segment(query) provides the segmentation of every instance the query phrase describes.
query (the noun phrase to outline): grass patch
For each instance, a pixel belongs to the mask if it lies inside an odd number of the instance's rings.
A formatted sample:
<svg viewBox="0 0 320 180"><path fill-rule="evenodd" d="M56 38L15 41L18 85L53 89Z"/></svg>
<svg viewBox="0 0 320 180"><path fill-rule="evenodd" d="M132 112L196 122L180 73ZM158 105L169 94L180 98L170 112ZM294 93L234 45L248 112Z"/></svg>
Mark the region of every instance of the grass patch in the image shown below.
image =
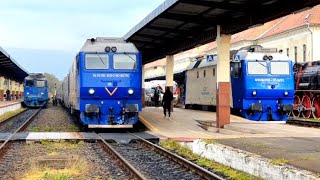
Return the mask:
<svg viewBox="0 0 320 180"><path fill-rule="evenodd" d="M48 153L48 156L55 156L59 155L59 153L55 151L51 151L53 152Z"/></svg>
<svg viewBox="0 0 320 180"><path fill-rule="evenodd" d="M31 132L40 132L40 128L38 127L33 127L32 129L31 127Z"/></svg>
<svg viewBox="0 0 320 180"><path fill-rule="evenodd" d="M77 141L67 142L65 141L57 142L46 140L42 140L38 142L43 145L47 148L48 151L53 152L57 150L74 149L82 147L84 144L84 142L82 141Z"/></svg>
<svg viewBox="0 0 320 180"><path fill-rule="evenodd" d="M255 147L260 148L267 148L268 146L264 144L258 143L259 144L254 144Z"/></svg>
<svg viewBox="0 0 320 180"><path fill-rule="evenodd" d="M67 128L68 130L72 132L76 132L79 131L79 127L73 124L71 126L70 124Z"/></svg>
<svg viewBox="0 0 320 180"><path fill-rule="evenodd" d="M160 145L165 148L175 152L181 156L199 165L210 169L216 172L224 174L227 178L233 180L233 179L242 180L260 180L261 178L256 177L244 172L232 169L231 167L225 166L208 159L195 154L188 148L184 146L179 145L177 142L170 140L162 140L164 141L160 141Z"/></svg>
<svg viewBox="0 0 320 180"><path fill-rule="evenodd" d="M20 109L13 111L7 112L0 116L0 122L4 121L20 113L26 109L24 108L20 108Z"/></svg>
<svg viewBox="0 0 320 180"><path fill-rule="evenodd" d="M207 144L215 144L218 142L216 140L212 139L202 139L201 141Z"/></svg>
<svg viewBox="0 0 320 180"><path fill-rule="evenodd" d="M320 160L320 158L312 157L305 157L301 159L306 160L310 161L309 160L311 161Z"/></svg>
<svg viewBox="0 0 320 180"><path fill-rule="evenodd" d="M38 167L36 161L31 161L30 163L30 167L31 165L30 171L25 174L22 179L27 180L41 179L46 180L58 180L79 179L84 179L84 174L85 176L88 171L88 166L87 162L79 157L74 157L72 161L66 165L67 166L63 169L56 169L45 167Z"/></svg>
<svg viewBox="0 0 320 180"><path fill-rule="evenodd" d="M283 159L275 159L271 160L271 163L274 165L281 165L285 164L289 162L289 160L285 159L281 158Z"/></svg>

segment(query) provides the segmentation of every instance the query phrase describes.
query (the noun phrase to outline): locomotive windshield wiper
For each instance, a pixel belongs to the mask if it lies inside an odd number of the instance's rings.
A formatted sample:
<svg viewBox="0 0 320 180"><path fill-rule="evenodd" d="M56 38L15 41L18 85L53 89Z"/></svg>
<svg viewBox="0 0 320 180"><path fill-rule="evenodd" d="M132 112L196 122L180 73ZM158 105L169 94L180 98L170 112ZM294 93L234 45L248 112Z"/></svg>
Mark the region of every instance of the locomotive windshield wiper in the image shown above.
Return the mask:
<svg viewBox="0 0 320 180"><path fill-rule="evenodd" d="M257 63L265 67L268 67L266 65L262 63L257 60L256 61Z"/></svg>
<svg viewBox="0 0 320 180"><path fill-rule="evenodd" d="M135 62L137 61L130 56L130 55L125 52L123 53L126 55Z"/></svg>
<svg viewBox="0 0 320 180"><path fill-rule="evenodd" d="M104 65L106 68L106 65L103 61L99 53L97 51L96 53L98 56L100 60Z"/></svg>

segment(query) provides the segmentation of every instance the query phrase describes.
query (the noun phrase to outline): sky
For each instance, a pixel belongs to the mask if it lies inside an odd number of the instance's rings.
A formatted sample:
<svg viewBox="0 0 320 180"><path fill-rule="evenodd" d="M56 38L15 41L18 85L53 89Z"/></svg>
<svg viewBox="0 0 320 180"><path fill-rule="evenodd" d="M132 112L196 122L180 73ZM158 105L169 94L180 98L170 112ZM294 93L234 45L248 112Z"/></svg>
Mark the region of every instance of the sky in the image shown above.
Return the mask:
<svg viewBox="0 0 320 180"><path fill-rule="evenodd" d="M61 81L67 73L76 54L87 39L94 37L121 37L142 20L152 11L166 0L68 0L61 0L57 1L49 0L0 0L0 46L6 51L24 68L29 72L47 72L56 75Z"/></svg>

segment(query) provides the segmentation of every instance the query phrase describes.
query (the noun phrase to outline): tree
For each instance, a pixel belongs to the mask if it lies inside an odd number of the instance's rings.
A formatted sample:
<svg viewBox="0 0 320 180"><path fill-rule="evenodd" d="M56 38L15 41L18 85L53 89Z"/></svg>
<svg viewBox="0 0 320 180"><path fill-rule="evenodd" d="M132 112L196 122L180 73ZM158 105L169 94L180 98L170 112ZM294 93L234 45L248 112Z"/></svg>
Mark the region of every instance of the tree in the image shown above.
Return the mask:
<svg viewBox="0 0 320 180"><path fill-rule="evenodd" d="M58 78L54 75L49 73L44 73L44 76L47 78L48 82L48 87L50 96L54 95L56 90L61 84L61 83Z"/></svg>

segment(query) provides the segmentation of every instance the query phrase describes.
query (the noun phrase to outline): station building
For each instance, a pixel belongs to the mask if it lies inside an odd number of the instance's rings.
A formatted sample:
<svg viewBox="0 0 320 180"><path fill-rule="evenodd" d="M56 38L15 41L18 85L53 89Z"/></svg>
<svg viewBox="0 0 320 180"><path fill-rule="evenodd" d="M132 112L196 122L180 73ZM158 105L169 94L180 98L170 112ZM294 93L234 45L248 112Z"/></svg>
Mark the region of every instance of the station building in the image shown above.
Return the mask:
<svg viewBox="0 0 320 180"><path fill-rule="evenodd" d="M8 99L14 100L21 99L23 96L23 81L26 76L28 76L28 72L17 63L5 50L0 47L0 101L6 101L7 99L7 90L11 91L10 92L10 98Z"/></svg>
<svg viewBox="0 0 320 180"><path fill-rule="evenodd" d="M285 53L295 62L307 62L320 60L320 52L318 49L320 46L320 4L310 9L293 14L288 15L260 25L253 27L241 32L232 35L231 40L231 50L237 50L244 46L255 45L260 45L266 48L276 48L283 51ZM195 61L199 57L217 53L217 45L215 41L210 43L202 45L193 49L174 55L175 62L174 73L178 73L182 71L186 70L191 61ZM166 70L165 71L166 58L144 65L145 75L145 79L151 80L161 76L165 76Z"/></svg>

